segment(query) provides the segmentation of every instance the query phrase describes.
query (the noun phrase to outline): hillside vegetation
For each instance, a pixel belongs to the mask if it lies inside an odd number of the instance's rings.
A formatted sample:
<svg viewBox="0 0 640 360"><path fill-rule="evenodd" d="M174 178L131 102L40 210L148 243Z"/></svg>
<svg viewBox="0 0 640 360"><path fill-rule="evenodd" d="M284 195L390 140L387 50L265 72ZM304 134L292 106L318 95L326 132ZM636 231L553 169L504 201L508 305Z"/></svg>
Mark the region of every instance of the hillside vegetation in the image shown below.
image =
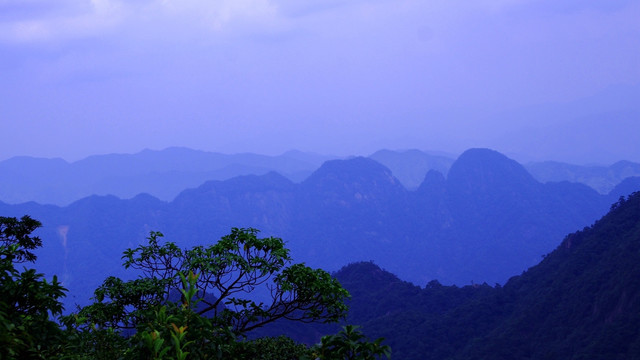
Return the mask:
<svg viewBox="0 0 640 360"><path fill-rule="evenodd" d="M373 336L382 336L393 349L395 358L407 359L639 359L640 353L640 192L614 204L610 212L591 226L570 234L537 265L520 275L512 278L503 286L492 287L486 284L477 284L461 287L440 285L436 280L421 288L405 281L369 262L350 264L334 275L352 295L348 322L363 325L364 331Z"/></svg>

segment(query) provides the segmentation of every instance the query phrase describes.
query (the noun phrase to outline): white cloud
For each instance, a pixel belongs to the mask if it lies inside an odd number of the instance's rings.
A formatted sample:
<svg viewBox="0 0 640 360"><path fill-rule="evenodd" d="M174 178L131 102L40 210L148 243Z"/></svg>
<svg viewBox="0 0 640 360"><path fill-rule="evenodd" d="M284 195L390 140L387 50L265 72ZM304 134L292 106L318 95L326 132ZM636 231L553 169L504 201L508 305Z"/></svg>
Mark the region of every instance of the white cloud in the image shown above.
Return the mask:
<svg viewBox="0 0 640 360"><path fill-rule="evenodd" d="M41 42L65 40L99 35L121 23L126 9L118 2L106 0L99 0L83 1L78 0L74 1L62 1L56 6L49 6L38 1L29 1L16 18L6 18L0 22L0 41L12 43L31 42Z"/></svg>
<svg viewBox="0 0 640 360"><path fill-rule="evenodd" d="M201 26L205 29L220 31L226 30L236 24L249 23L255 25L262 25L270 23L277 15L277 10L275 5L268 0L219 0L215 1L197 0L161 0L155 4L165 18L172 21L189 21Z"/></svg>
<svg viewBox="0 0 640 360"><path fill-rule="evenodd" d="M21 12L14 1L4 1L0 6L0 10L4 8L12 8L18 17L0 19L0 41L16 43L25 42L54 41L99 36L113 32L117 33L134 31L153 32L153 27L158 27L159 35L171 30L180 32L186 29L209 32L221 32L273 26L278 15L277 6L268 0L154 0L136 1L114 0L66 1L52 11L41 11L46 6L43 2L31 1L20 6Z"/></svg>

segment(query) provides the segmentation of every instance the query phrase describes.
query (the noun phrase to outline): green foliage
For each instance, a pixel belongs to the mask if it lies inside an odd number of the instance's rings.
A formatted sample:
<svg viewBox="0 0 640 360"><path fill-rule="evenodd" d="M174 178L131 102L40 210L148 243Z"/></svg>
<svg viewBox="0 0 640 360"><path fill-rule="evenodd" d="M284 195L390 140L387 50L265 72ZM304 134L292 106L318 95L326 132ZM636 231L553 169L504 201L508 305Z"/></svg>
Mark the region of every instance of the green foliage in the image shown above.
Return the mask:
<svg viewBox="0 0 640 360"><path fill-rule="evenodd" d="M40 222L24 215L20 220L14 217L0 217L0 249L2 249L0 256L4 260L12 261L14 263L33 262L36 260L36 256L32 251L41 246L42 242L40 238L36 236L31 236L32 232L41 226Z"/></svg>
<svg viewBox="0 0 640 360"><path fill-rule="evenodd" d="M192 310L201 315L206 314L216 320L220 326L229 327L238 335L281 318L303 321L336 321L345 315L347 308L343 301L349 294L324 270L310 268L302 264L291 264L289 253L281 239L272 237L262 239L257 237L258 230L235 228L214 245L182 249L171 242L160 244L161 233L152 231L147 244L124 252L124 267L140 270L143 276L137 280L125 281L112 277L108 278L95 293L95 303L83 309L81 314L102 327L127 328L135 327L143 321L150 310L168 301L171 294L179 293L186 274L197 274L186 293L181 294L183 300L189 296L195 297L199 306ZM270 293L270 300L265 303L248 296L259 287L265 288Z"/></svg>
<svg viewBox="0 0 640 360"><path fill-rule="evenodd" d="M312 349L313 355L316 359L325 360L374 360L384 356L387 358L391 358L391 351L390 347L382 344L383 339L379 338L373 342L368 341L362 332L355 326L351 325L347 325L337 334L322 337L321 342Z"/></svg>
<svg viewBox="0 0 640 360"><path fill-rule="evenodd" d="M63 333L55 322L51 321L49 317L61 314L63 307L59 299L64 296L65 290L54 275L52 280L48 281L34 269L24 269L20 271L14 266L18 263L31 262L37 260L33 250L41 245L41 239L30 234L42 224L26 215L19 220L15 218L0 217L0 359L28 359L49 358L61 353Z"/></svg>
<svg viewBox="0 0 640 360"><path fill-rule="evenodd" d="M235 355L236 359L271 360L291 360L305 358L309 358L312 354L311 350L304 345L295 343L292 339L285 336L280 336L276 337L266 337L248 341L240 342Z"/></svg>
<svg viewBox="0 0 640 360"><path fill-rule="evenodd" d="M280 319L308 322L316 321L325 322L336 321L345 316L347 308L344 302L349 293L325 271L308 267L303 264L292 264L288 249L280 238L257 238L258 230L235 228L214 245L182 249L172 242L160 243L162 233L151 232L146 244L125 251L123 257L125 267L141 272L141 278L126 281L113 277L107 278L94 294L94 303L65 318L68 327L82 333L77 349L84 352L84 356L102 356L99 341L119 332L136 331L113 352L108 349L108 354L131 359L187 359L223 359L244 358L259 351L264 353L263 359L278 358L278 353L288 356L297 356L307 349L281 339L243 340L246 332ZM270 299L264 303L251 295L259 286L267 290ZM278 347L274 343L284 346L277 352L270 352Z"/></svg>
<svg viewBox="0 0 640 360"><path fill-rule="evenodd" d="M115 277L108 277L94 293L95 302L73 314L60 317L64 330L50 317L61 315L63 308L59 300L66 291L55 278L50 283L33 269L16 270L14 264L36 260L33 250L42 245L40 239L30 235L41 223L25 216L21 220L0 217L0 359L162 359L252 359L277 360L318 358L323 359L373 359L380 355L389 355L389 347L381 345L381 338L370 344L355 327L348 326L342 333L324 338L316 348L310 349L284 336L246 340L245 332L279 319L332 322L345 316L347 291L325 271L291 263L288 251L280 238L258 238L256 229L236 229L212 246L180 249L173 243L159 244L160 233L152 231L147 244L126 251L123 257L126 266L141 271L143 276L135 280L125 281ZM270 291L271 301L266 304L241 295L251 292L262 284Z"/></svg>
<svg viewBox="0 0 640 360"><path fill-rule="evenodd" d="M65 318L63 322L66 327L65 336L66 334L65 359L84 360L104 360L121 359L125 350L129 347L129 340L113 328L98 328L95 326L86 327L86 319L76 315L72 315Z"/></svg>

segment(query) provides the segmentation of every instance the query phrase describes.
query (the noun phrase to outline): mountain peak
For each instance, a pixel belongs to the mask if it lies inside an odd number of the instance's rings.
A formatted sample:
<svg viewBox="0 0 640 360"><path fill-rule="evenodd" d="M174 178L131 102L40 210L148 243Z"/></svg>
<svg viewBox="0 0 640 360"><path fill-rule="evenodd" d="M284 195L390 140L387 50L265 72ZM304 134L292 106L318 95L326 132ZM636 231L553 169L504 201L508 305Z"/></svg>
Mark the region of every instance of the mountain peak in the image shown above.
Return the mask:
<svg viewBox="0 0 640 360"><path fill-rule="evenodd" d="M420 185L417 191L423 193L431 193L435 191L442 192L445 187L446 181L444 175L440 172L436 170L429 170L425 176L423 181Z"/></svg>
<svg viewBox="0 0 640 360"><path fill-rule="evenodd" d="M503 190L515 187L532 187L539 184L526 170L522 165L515 161L496 151L489 149L476 148L465 151L454 163L449 171L448 178L449 185L454 187L462 193L502 191Z"/></svg>
<svg viewBox="0 0 640 360"><path fill-rule="evenodd" d="M399 182L392 174L388 168L374 160L363 157L355 157L350 159L340 160L331 160L326 162L302 183L307 186L320 186L323 184L332 183L369 184L380 186L383 184L393 187L402 187Z"/></svg>
<svg viewBox="0 0 640 360"><path fill-rule="evenodd" d="M257 192L261 192L271 190L277 190L286 191L291 190L294 185L291 181L277 172L272 171L262 175L245 175L237 176L227 180L211 180L204 183L197 188L184 190L175 200L181 199L186 196L187 198L198 194L198 196L203 196L206 194L218 193L233 194Z"/></svg>

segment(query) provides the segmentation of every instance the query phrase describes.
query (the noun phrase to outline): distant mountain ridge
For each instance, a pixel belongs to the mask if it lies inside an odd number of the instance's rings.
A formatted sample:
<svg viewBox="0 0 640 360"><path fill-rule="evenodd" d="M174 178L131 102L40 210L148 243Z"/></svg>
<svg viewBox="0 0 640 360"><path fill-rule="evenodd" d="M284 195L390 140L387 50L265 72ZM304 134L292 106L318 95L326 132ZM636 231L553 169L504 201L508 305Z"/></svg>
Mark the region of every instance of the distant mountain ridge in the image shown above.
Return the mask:
<svg viewBox="0 0 640 360"><path fill-rule="evenodd" d="M526 169L539 181L544 182L551 182L568 181L572 182L583 183L593 188L601 193L608 193L617 185L627 178L640 176L640 164L627 161L620 161L608 166L581 166L551 161L530 163L525 165Z"/></svg>
<svg viewBox="0 0 640 360"><path fill-rule="evenodd" d="M441 155L432 155L416 149L400 151L383 150L377 151L368 157L384 165L391 170L395 177L409 190L415 190L421 185L427 172L434 170L446 175L455 160L454 158Z"/></svg>
<svg viewBox="0 0 640 360"><path fill-rule="evenodd" d="M48 159L25 157L16 157L0 162L0 200L9 203L20 203L30 201L46 204L67 205L76 200L91 195L115 195L121 198L130 198L140 193L149 193L168 202L183 190L198 186L208 180L224 180L241 175L256 174L260 175L272 171L276 171L295 181L303 180L325 161L336 157L294 151L290 151L278 156L268 156L248 153L231 155L193 150L186 148L173 147L161 151L145 150L135 154L122 154L94 155L81 160L69 163L61 159Z"/></svg>
<svg viewBox="0 0 640 360"><path fill-rule="evenodd" d="M337 157L296 151L289 151L277 156L268 156L248 153L227 155L175 147L158 151L144 150L135 154L112 154L91 156L75 162L69 163L61 159L49 159L26 157L16 157L0 162L0 201L15 204L31 201L62 206L91 195L114 195L120 198L131 198L141 193L147 193L165 201L171 201L183 190L197 187L207 181L216 180L225 180L242 175L261 175L274 171L297 183L303 181L326 161L337 159ZM583 183L606 195L627 177L640 176L640 164L622 161L610 166L582 166L553 162L529 163L525 168L540 182L552 182L567 181ZM446 176L455 160L453 156L411 149L398 151L379 150L367 157L387 167L406 189L412 191L419 188L428 172L434 170Z"/></svg>
<svg viewBox="0 0 640 360"><path fill-rule="evenodd" d="M535 180L516 162L497 152L486 149L471 149L462 154L452 166L448 177L434 170L428 172L418 190L408 191L388 168L371 159L361 157L326 162L303 182L297 184L273 171L264 175L246 175L223 181L209 181L196 188L183 191L171 202L162 201L149 195L141 195L125 200L110 196L90 196L64 207L26 203L15 205L0 203L0 211L5 217L28 214L44 223L40 237L47 239L39 260L42 271L60 276L79 299L86 299L106 274L124 275L118 261L123 250L139 245L151 230L161 231L172 241L184 246L209 243L228 233L230 227L255 227L267 235L282 237L291 249L293 258L313 266L333 271L353 261L373 260L405 279L421 285L435 278L444 283L468 284L472 282L502 283L536 263L557 245L557 239L574 229L587 226L604 213L617 198L620 191L635 191L633 181L608 195L602 195L585 185L565 182L543 184Z"/></svg>

